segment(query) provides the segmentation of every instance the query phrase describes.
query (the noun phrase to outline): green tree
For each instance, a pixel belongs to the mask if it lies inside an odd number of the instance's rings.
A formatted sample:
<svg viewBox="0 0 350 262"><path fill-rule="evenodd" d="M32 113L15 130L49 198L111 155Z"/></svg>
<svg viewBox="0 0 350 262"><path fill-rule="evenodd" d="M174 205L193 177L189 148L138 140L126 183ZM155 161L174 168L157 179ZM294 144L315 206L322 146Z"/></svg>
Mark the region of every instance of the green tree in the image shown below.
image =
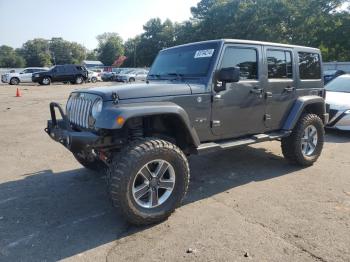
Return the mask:
<svg viewBox="0 0 350 262"><path fill-rule="evenodd" d="M124 43L125 55L127 58L128 59L124 62L123 66L128 67L138 67L139 64L141 64L140 60L142 57L137 52L141 50L138 50L140 42L140 36L135 36L137 37L129 39Z"/></svg>
<svg viewBox="0 0 350 262"><path fill-rule="evenodd" d="M76 64L81 64L83 60L85 60L87 56L87 50L84 46L80 44L75 42L71 42L70 44L71 56L72 58L71 63Z"/></svg>
<svg viewBox="0 0 350 262"><path fill-rule="evenodd" d="M96 37L99 43L97 48L98 56L99 60L106 65L110 66L119 56L124 55L124 50L123 41L121 37L116 33L105 33Z"/></svg>
<svg viewBox="0 0 350 262"><path fill-rule="evenodd" d="M250 0L202 0L197 5L191 9L193 16L191 26L187 25L188 28L194 27L193 36L194 40L203 40L221 38L232 38L258 40L278 42L319 47L325 52L325 56L327 60L332 59L341 60L350 59L349 52L345 52L349 49L349 41L347 36L350 35L349 18L349 10L339 12L339 7L346 1L342 0L266 0L262 1ZM180 28L179 32L184 29Z"/></svg>
<svg viewBox="0 0 350 262"><path fill-rule="evenodd" d="M50 40L49 49L52 60L51 62L54 64L80 64L86 57L86 48L79 44L75 42L71 42L67 41L62 38L53 38Z"/></svg>
<svg viewBox="0 0 350 262"><path fill-rule="evenodd" d="M51 64L51 57L49 49L49 41L44 39L38 39L40 38L36 39L30 40L25 43L24 44L20 51L26 61L26 65L29 66L50 66Z"/></svg>
<svg viewBox="0 0 350 262"><path fill-rule="evenodd" d="M86 59L89 60L98 60L98 51L97 49L93 49L95 50L87 51Z"/></svg>
<svg viewBox="0 0 350 262"><path fill-rule="evenodd" d="M3 45L1 46L0 47L0 67L9 68L18 68L25 67L25 61L23 57L19 54L17 50L15 50L11 47L9 46Z"/></svg>
<svg viewBox="0 0 350 262"><path fill-rule="evenodd" d="M140 36L140 40L137 46L137 53L139 57L138 62L138 66L147 67L151 65L158 52L163 49L175 45L175 31L173 23L168 19L163 22L159 18L155 18L148 21L144 26L144 33Z"/></svg>

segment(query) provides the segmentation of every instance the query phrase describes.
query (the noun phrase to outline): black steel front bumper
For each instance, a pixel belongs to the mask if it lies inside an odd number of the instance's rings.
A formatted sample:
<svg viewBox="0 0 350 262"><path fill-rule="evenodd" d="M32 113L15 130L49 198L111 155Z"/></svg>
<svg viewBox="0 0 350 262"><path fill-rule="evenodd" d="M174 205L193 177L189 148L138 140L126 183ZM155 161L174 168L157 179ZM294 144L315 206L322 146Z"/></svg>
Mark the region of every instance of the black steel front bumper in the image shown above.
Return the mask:
<svg viewBox="0 0 350 262"><path fill-rule="evenodd" d="M90 132L80 131L76 131L72 129L68 119L64 112L62 108L58 103L52 102L50 105L51 120L48 120L47 127L45 130L48 135L54 140L62 144L69 150L74 153L78 153L90 148L94 148L98 144L100 137ZM57 108L62 118L63 119L57 120L56 115L56 110Z"/></svg>

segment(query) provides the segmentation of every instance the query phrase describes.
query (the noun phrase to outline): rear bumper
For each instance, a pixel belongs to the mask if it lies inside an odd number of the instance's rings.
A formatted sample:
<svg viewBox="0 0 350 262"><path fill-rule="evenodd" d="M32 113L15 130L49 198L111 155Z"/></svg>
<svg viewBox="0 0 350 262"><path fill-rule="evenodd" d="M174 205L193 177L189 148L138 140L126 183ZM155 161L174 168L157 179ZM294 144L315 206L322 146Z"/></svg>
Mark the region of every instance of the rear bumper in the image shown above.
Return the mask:
<svg viewBox="0 0 350 262"><path fill-rule="evenodd" d="M88 148L92 148L99 144L99 139L100 137L96 135L91 132L81 132L72 130L69 122L60 105L54 102L50 104L51 120L48 120L47 127L45 131L53 140L60 143L73 153L79 153ZM63 119L57 120L56 115L56 110L54 109L58 109L62 118Z"/></svg>

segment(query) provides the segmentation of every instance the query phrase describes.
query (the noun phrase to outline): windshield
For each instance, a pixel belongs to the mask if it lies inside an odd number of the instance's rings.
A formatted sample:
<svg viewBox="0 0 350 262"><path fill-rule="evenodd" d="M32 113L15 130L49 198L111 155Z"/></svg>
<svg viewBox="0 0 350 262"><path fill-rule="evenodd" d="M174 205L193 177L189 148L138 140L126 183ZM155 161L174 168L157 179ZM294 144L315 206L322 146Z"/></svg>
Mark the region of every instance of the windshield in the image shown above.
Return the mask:
<svg viewBox="0 0 350 262"><path fill-rule="evenodd" d="M198 77L207 75L212 61L215 56L218 49L218 42L211 43L197 44L175 48L170 49L160 52L153 64L149 72L149 77L175 76L179 76L184 77L189 76Z"/></svg>
<svg viewBox="0 0 350 262"><path fill-rule="evenodd" d="M350 75L345 75L347 76L341 76L336 78L325 86L325 87L327 91L338 92L345 92L350 93Z"/></svg>

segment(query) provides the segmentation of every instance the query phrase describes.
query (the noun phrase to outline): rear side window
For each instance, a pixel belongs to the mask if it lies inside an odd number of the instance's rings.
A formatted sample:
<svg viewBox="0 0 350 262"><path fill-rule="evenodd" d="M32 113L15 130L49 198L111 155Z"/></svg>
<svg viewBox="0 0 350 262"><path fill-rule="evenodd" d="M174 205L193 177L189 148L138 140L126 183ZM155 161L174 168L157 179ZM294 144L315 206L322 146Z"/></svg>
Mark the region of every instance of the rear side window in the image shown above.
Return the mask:
<svg viewBox="0 0 350 262"><path fill-rule="evenodd" d="M63 66L57 66L56 68L57 72L56 70L57 73L62 73L66 72L65 67Z"/></svg>
<svg viewBox="0 0 350 262"><path fill-rule="evenodd" d="M321 65L320 58L319 54L303 52L299 52L299 67L300 79L304 80L311 79L321 79Z"/></svg>
<svg viewBox="0 0 350 262"><path fill-rule="evenodd" d="M240 80L250 80L254 79L254 80L258 78L257 53L255 49L246 48L230 47L226 47L221 66L221 68L236 67L240 67Z"/></svg>
<svg viewBox="0 0 350 262"><path fill-rule="evenodd" d="M270 79L293 78L292 65L292 55L290 51L276 50L268 50L267 53L268 71L268 75L269 79Z"/></svg>

